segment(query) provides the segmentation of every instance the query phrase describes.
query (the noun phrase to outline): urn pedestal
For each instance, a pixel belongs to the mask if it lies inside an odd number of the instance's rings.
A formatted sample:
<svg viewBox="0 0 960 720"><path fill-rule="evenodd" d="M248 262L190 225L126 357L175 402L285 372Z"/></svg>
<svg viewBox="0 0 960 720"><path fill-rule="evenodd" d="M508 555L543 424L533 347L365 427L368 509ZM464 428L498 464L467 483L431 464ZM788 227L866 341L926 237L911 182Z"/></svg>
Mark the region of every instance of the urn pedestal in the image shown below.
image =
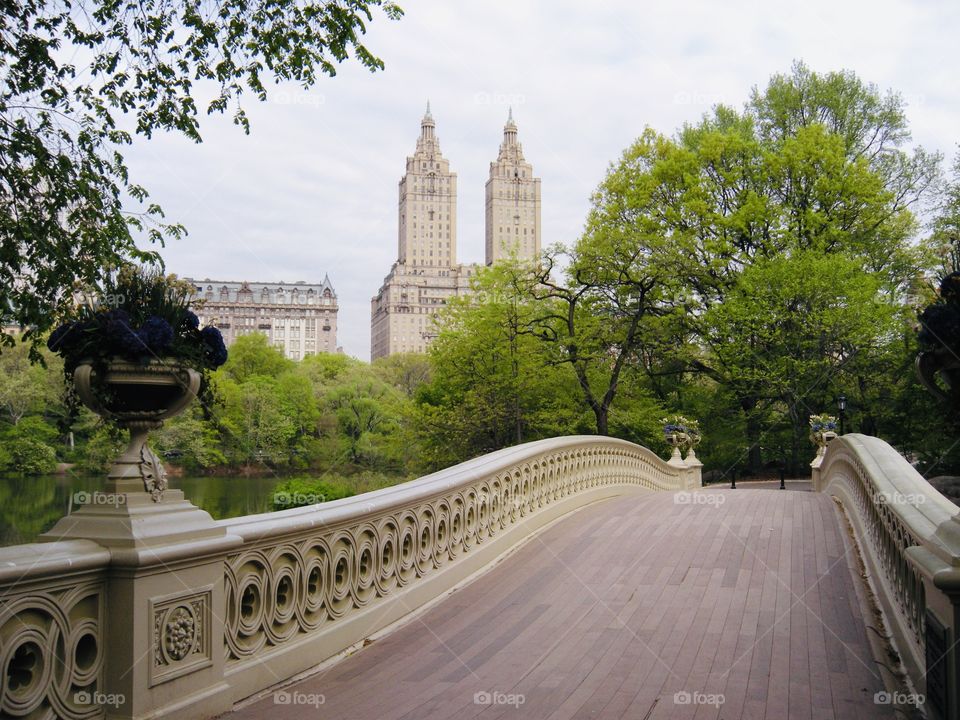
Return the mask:
<svg viewBox="0 0 960 720"><path fill-rule="evenodd" d="M811 438L817 446L817 454L810 464L812 476L812 482L814 487L814 491L818 492L822 490L821 482L820 468L825 455L828 443L832 440L839 436L833 431L824 431L811 434Z"/></svg>
<svg viewBox="0 0 960 720"><path fill-rule="evenodd" d="M681 453L681 449L685 442L685 435L678 432L670 432L665 434L665 439L672 448L671 458L668 462L673 465L682 466L683 461Z"/></svg>
<svg viewBox="0 0 960 720"><path fill-rule="evenodd" d="M79 494L79 507L41 536L41 540L92 539L105 546L133 548L223 534L207 513L186 500L181 491L168 489L166 475L159 457L147 445L149 432L162 426L164 420L182 412L197 395L201 381L199 372L161 358L144 364L117 359L100 372L91 364L80 364L74 372L74 384L80 400L94 412L128 430L131 439L126 449L111 465L103 491Z"/></svg>
<svg viewBox="0 0 960 720"><path fill-rule="evenodd" d="M123 699L106 716L130 720L172 718L187 720L217 715L231 708L229 689L225 682L223 557L242 542L228 533L205 512L185 499L181 491L168 488L162 464L146 443L150 431L184 410L197 395L201 379L197 371L161 359L142 364L119 360L98 371L90 363L78 366L73 377L78 396L91 410L129 430L130 444L111 466L103 491L88 493L78 509L63 518L40 539L49 542L71 539L91 540L109 549L111 557L106 581L108 605L104 620L104 666L101 690L111 697Z"/></svg>

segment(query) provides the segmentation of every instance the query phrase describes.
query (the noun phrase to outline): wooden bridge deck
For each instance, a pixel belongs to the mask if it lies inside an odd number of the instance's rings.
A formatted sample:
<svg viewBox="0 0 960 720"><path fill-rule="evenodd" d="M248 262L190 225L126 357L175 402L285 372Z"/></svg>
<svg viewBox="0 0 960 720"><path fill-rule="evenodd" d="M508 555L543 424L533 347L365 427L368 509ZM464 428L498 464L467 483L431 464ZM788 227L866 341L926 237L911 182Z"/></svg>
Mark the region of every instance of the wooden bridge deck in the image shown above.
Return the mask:
<svg viewBox="0 0 960 720"><path fill-rule="evenodd" d="M229 715L229 719L318 717L342 720L482 718L780 719L893 717L893 708L873 701L884 688L867 639L864 614L854 578L855 555L834 501L817 493L757 489L703 490L701 503L678 504L671 493L626 496L589 506L550 526L489 571L405 625L340 662L276 694L269 695Z"/></svg>

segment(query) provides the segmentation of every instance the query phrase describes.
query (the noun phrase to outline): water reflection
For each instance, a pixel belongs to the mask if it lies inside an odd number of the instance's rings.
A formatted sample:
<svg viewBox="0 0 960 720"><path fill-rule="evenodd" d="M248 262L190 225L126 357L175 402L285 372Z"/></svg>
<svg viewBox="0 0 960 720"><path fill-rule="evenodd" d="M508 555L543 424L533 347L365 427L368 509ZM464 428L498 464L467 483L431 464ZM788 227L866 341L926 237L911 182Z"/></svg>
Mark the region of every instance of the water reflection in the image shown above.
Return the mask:
<svg viewBox="0 0 960 720"><path fill-rule="evenodd" d="M24 478L20 477L0 478L0 545L5 546L34 542L39 534L51 528L59 518L68 513L75 493L83 491L103 490L103 479L96 477L81 477L67 474ZM267 477L170 477L170 486L183 490L187 498L217 519L234 517L272 510L273 489L287 478Z"/></svg>

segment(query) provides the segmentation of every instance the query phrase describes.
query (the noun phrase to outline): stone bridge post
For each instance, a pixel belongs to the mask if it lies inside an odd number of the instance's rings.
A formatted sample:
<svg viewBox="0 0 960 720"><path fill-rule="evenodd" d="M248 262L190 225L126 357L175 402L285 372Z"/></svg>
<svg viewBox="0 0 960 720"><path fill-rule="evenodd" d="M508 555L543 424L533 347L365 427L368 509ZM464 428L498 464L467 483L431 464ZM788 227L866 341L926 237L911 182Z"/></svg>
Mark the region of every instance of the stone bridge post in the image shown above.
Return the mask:
<svg viewBox="0 0 960 720"><path fill-rule="evenodd" d="M211 717L231 709L233 703L224 676L225 665L224 634L225 597L223 555L242 541L216 524L210 516L185 499L180 490L167 490L157 502L145 490L126 487L122 483L111 483L113 492L90 494L91 501L64 518L40 538L44 541L91 540L109 551L110 558L105 571L105 609L99 649L104 659L102 684L88 701L103 706L106 718L154 718L175 717L179 720ZM85 694L75 693L82 703Z"/></svg>

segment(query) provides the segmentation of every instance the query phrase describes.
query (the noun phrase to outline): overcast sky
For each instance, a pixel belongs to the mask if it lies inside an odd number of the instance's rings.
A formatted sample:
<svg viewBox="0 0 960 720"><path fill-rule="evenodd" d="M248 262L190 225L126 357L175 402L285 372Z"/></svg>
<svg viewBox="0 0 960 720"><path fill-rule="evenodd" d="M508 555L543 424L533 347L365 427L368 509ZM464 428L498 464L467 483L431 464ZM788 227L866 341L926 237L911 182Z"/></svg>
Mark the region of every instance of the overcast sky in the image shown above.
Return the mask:
<svg viewBox="0 0 960 720"><path fill-rule="evenodd" d="M508 109L512 105L525 155L542 181L543 244L574 241L581 230L591 195L609 165L647 125L668 134L720 102L741 106L752 88L801 58L816 71L849 69L883 89L893 89L905 96L915 143L952 157L960 137L960 95L958 91L960 8L959 2L869 0L608 2L547 0L399 0L406 16L394 23L379 12L368 28L365 44L386 62L386 70L372 74L352 62L308 91L287 85L274 89L268 102L245 101L253 126L249 137L223 117L204 120L202 146L174 136L158 136L133 148L128 155L133 179L148 188L170 219L185 224L190 234L162 250L169 271L185 276L226 280L319 282L327 272L339 296L339 343L348 354L369 360L370 302L397 255L397 183L414 148L426 100L430 99L442 150L458 178L458 254L461 262L483 262L484 183L497 151Z"/></svg>

